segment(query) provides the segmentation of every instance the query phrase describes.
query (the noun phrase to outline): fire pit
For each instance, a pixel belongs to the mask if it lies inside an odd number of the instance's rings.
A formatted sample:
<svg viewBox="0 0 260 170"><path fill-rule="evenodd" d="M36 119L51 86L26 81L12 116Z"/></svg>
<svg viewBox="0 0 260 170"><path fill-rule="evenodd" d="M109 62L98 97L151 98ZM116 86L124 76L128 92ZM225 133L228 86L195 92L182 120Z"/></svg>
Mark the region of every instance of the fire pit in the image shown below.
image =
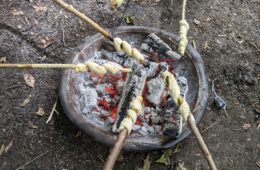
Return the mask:
<svg viewBox="0 0 260 170"><path fill-rule="evenodd" d="M105 77L101 78L89 73L77 73L71 70L66 70L62 78L60 89L60 98L62 106L65 112L71 120L76 125L96 140L107 145L112 146L116 140L117 135L112 132L112 125L114 124L120 98L124 95L123 90L126 82L130 82L125 74L114 76L109 75ZM190 134L190 130L185 126L180 123L176 133L169 133L167 134L166 120L161 117L175 110L167 110L167 98L163 107L157 105L157 101L161 99L160 97L163 93L159 78L151 74L153 78L146 77L144 91L145 101L144 116L138 118L132 132L128 137L124 145L124 150L135 151L146 151L169 148L182 140ZM171 51L167 51L165 58L155 57L153 64L161 68L166 64L170 68L174 68L174 72L178 75L177 79L183 86L182 90L186 98L198 124L207 106L208 92L208 84L203 62L198 52L189 45L187 48L187 57L184 57L179 60L174 60L167 56L169 54L177 55ZM132 27L120 27L113 33L130 43L133 47L147 49L146 45L150 43L147 40L147 36L153 33L159 37L174 50L177 48L177 36L160 30L143 27L136 26ZM103 62L101 56L109 59L117 57L121 59L125 57L118 54L110 53L111 50L108 42L101 34L96 34L87 40L82 49L79 53L75 55L71 62L76 64L90 61ZM180 117L176 113L174 120L177 124ZM153 65L150 69L146 70L147 74L151 72ZM160 93L159 98L156 94ZM141 43L146 42L146 44Z"/></svg>

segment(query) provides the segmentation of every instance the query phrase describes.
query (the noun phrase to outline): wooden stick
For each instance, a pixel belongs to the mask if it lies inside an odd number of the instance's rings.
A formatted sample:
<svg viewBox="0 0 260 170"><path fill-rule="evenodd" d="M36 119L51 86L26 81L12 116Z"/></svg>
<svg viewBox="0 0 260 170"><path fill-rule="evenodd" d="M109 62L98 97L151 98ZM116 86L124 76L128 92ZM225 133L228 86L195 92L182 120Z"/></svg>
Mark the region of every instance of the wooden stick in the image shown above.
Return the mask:
<svg viewBox="0 0 260 170"><path fill-rule="evenodd" d="M111 40L113 40L113 37L111 36L109 32L108 32L104 29L91 19L84 14L75 9L72 5L69 5L61 0L52 0L54 1L58 4L64 8L68 11L80 18L87 23L93 27L94 29L102 34L107 38Z"/></svg>
<svg viewBox="0 0 260 170"><path fill-rule="evenodd" d="M182 5L182 10L181 15L182 17L181 16L182 20L185 20L186 6L187 0L183 0Z"/></svg>
<svg viewBox="0 0 260 170"><path fill-rule="evenodd" d="M190 126L190 128L193 133L195 137L196 138L201 150L202 151L204 156L206 159L211 170L217 170L217 168L213 159L209 150L208 149L208 148L204 141L202 136L197 127L195 121L193 114L190 113L188 117L188 120L187 120Z"/></svg>
<svg viewBox="0 0 260 170"><path fill-rule="evenodd" d="M58 68L71 69L75 69L77 65L75 64L0 64L0 69L3 68Z"/></svg>
<svg viewBox="0 0 260 170"><path fill-rule="evenodd" d="M116 161L118 156L122 149L124 142L128 135L128 131L127 129L123 129L119 134L117 138L117 140L112 149L110 153L108 158L107 159L106 164L104 166L103 170L112 170L113 167Z"/></svg>

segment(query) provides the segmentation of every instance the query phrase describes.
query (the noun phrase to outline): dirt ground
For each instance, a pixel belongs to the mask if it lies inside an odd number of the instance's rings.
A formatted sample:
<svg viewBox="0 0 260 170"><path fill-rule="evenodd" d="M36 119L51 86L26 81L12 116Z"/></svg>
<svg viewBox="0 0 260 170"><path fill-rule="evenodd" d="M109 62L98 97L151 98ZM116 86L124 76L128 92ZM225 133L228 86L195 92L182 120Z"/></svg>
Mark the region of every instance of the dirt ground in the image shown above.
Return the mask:
<svg viewBox="0 0 260 170"><path fill-rule="evenodd" d="M260 163L260 135L259 131L260 93L259 79L260 75L260 0L255 0L189 0L187 6L187 18L190 24L189 40L194 42L205 62L210 84L213 79L219 77L215 84L216 91L227 103L227 109L228 119L223 111L217 111L212 104L214 95L210 92L209 105L205 115L199 126L219 169L259 169ZM63 113L58 102L58 109L59 115L55 113L53 118L49 124L45 123L57 97L59 82L62 72L61 70L36 70L0 69L0 169L6 170L13 169L101 169L110 149L94 141L89 137L80 132ZM69 59L87 37L92 35L96 32L81 21L65 11L51 1L30 0L22 1L0 0L0 54L1 62L5 62L4 56L7 63L63 63ZM145 1L131 1L129 5L121 7L118 11L111 11L108 1L102 0L91 1L86 0L67 1L99 23L106 28L111 28L126 24L122 18L124 11L126 16L133 16L135 25L142 25L165 30L171 32L178 32L178 22L180 14L180 1L175 0ZM193 136L190 136L181 143L179 152L172 154L172 160L175 165L183 162L188 169L209 169ZM142 166L146 153L124 153L116 165L115 169L134 169ZM25 84L23 76L26 73L32 74L36 81L34 88L29 87ZM163 152L151 152L151 161L158 159ZM152 163L151 169L167 169L166 166L162 166ZM40 106L47 114L40 116L35 114ZM29 103L22 107L21 103L31 95Z"/></svg>

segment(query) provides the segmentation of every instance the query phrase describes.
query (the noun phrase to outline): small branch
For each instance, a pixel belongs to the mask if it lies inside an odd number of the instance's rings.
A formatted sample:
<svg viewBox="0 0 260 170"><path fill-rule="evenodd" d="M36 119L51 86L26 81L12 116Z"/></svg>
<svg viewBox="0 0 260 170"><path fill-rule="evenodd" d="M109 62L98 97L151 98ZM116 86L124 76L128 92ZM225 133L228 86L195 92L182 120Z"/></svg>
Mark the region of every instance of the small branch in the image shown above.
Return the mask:
<svg viewBox="0 0 260 170"><path fill-rule="evenodd" d="M56 98L56 100L54 104L51 112L46 122L47 125L51 120L55 111L56 111L56 109L58 98Z"/></svg>
<svg viewBox="0 0 260 170"><path fill-rule="evenodd" d="M187 120L190 126L190 128L194 135L197 140L198 143L204 156L206 159L211 170L217 170L217 168L213 159L209 150L208 149L208 148L204 141L202 136L197 127L195 121L194 116L190 113L188 117L188 120Z"/></svg>
<svg viewBox="0 0 260 170"><path fill-rule="evenodd" d="M219 120L216 121L208 127L201 132L202 133L206 132L208 130L213 127L213 126L219 122Z"/></svg>
<svg viewBox="0 0 260 170"><path fill-rule="evenodd" d="M114 40L113 39L109 32L108 32L100 26L95 22L88 17L84 14L75 9L72 5L69 5L61 0L52 0L64 8L68 11L80 18L87 23L91 25L94 29L102 34L106 37L110 39L110 40Z"/></svg>
<svg viewBox="0 0 260 170"><path fill-rule="evenodd" d="M70 69L74 69L78 66L75 64L0 64L0 68L59 68Z"/></svg>
<svg viewBox="0 0 260 170"><path fill-rule="evenodd" d="M124 142L128 135L128 131L127 129L123 129L119 134L117 140L110 153L105 165L104 166L103 170L112 170L113 167L116 161L118 156L120 153L123 146Z"/></svg>
<svg viewBox="0 0 260 170"><path fill-rule="evenodd" d="M25 166L38 159L50 151L47 151L39 155L30 161L21 166L16 169L17 170L23 169Z"/></svg>

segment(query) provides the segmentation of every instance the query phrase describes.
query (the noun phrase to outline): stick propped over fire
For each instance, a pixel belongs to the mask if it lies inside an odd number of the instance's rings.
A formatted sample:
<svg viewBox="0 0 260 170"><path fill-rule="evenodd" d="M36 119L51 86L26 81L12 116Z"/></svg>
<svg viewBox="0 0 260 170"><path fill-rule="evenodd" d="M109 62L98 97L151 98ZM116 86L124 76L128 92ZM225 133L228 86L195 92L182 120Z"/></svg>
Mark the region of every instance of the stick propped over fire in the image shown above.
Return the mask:
<svg viewBox="0 0 260 170"><path fill-rule="evenodd" d="M132 128L136 121L138 115L140 115L142 111L142 95L146 80L147 76L143 66L139 64L134 64L132 68L133 70L132 72L127 75L121 98L119 104L118 108L117 117L112 129L114 133L115 132L119 132L123 130L123 127L127 129L129 134L131 132Z"/></svg>
<svg viewBox="0 0 260 170"><path fill-rule="evenodd" d="M136 121L138 114L139 116L142 112L142 102L143 100L142 95L146 80L147 76L143 66L139 64L134 64L132 68L134 70L130 73L128 73L125 83L122 96L118 107L117 117L115 122L113 126L113 131L116 132L120 132L118 139L111 152L104 167L104 169L112 169L117 158L123 146L125 140L127 136L132 130L132 128Z"/></svg>

